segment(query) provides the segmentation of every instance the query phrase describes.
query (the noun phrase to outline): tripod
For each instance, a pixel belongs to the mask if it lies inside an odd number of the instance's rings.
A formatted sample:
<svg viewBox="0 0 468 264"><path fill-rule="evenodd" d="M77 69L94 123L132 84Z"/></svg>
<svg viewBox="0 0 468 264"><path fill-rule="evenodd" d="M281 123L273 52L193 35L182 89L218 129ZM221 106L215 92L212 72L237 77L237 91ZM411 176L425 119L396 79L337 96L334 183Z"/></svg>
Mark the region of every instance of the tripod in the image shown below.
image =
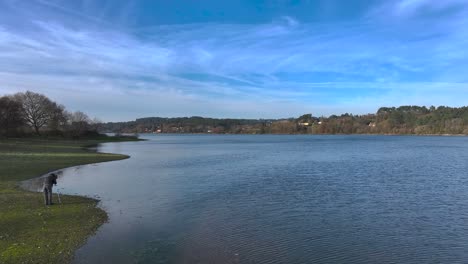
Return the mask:
<svg viewBox="0 0 468 264"><path fill-rule="evenodd" d="M57 190L57 195L59 203L62 204L60 196L60 192L58 187Z"/></svg>

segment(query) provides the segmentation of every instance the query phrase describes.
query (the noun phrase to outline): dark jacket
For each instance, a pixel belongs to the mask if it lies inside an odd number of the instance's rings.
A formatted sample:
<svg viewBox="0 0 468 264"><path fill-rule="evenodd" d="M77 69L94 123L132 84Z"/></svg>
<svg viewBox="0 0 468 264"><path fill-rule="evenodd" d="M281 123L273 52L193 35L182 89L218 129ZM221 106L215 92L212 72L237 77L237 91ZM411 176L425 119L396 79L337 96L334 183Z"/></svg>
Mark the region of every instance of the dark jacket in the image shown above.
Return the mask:
<svg viewBox="0 0 468 264"><path fill-rule="evenodd" d="M54 184L56 185L57 183L56 178L57 180L57 175L53 174L49 174L51 175L47 176L44 182L45 185L49 185L50 186Z"/></svg>

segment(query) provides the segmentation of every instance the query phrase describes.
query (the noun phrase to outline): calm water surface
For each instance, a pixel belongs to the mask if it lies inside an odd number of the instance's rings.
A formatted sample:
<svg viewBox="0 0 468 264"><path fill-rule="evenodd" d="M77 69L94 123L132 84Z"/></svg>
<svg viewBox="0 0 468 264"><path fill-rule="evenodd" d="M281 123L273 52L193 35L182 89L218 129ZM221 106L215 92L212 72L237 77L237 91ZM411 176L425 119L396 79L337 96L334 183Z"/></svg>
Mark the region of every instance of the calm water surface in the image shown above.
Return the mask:
<svg viewBox="0 0 468 264"><path fill-rule="evenodd" d="M110 220L76 254L75 263L468 263L468 137L336 136L158 135L147 135L147 142L111 143L100 146L98 151L129 154L131 158L126 160L66 169L58 182L62 192L100 197L102 207L110 214Z"/></svg>

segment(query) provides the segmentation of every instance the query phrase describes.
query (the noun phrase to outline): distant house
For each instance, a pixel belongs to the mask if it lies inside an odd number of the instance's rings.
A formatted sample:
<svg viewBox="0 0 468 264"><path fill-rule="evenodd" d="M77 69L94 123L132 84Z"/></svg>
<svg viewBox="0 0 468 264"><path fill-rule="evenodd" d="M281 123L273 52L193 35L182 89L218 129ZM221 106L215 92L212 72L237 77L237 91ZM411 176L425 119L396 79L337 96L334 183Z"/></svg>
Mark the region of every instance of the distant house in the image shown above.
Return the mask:
<svg viewBox="0 0 468 264"><path fill-rule="evenodd" d="M376 123L374 122L369 122L368 126L371 127L376 127Z"/></svg>
<svg viewBox="0 0 468 264"><path fill-rule="evenodd" d="M318 124L321 125L322 123L322 121L319 121Z"/></svg>
<svg viewBox="0 0 468 264"><path fill-rule="evenodd" d="M306 122L302 122L297 124L300 126L310 126L310 123Z"/></svg>

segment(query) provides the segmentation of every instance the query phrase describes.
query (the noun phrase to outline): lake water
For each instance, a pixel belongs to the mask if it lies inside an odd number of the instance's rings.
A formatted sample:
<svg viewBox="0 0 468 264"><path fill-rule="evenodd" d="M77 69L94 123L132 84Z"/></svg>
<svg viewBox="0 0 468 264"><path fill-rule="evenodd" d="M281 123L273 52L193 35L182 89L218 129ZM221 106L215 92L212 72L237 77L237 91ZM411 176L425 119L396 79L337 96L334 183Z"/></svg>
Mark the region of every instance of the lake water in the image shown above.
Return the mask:
<svg viewBox="0 0 468 264"><path fill-rule="evenodd" d="M132 155L130 159L66 169L59 181L60 191L100 197L103 208L109 213L110 219L76 254L74 263L468 263L468 137L343 136L205 135L142 135L150 141L103 144L98 151Z"/></svg>

